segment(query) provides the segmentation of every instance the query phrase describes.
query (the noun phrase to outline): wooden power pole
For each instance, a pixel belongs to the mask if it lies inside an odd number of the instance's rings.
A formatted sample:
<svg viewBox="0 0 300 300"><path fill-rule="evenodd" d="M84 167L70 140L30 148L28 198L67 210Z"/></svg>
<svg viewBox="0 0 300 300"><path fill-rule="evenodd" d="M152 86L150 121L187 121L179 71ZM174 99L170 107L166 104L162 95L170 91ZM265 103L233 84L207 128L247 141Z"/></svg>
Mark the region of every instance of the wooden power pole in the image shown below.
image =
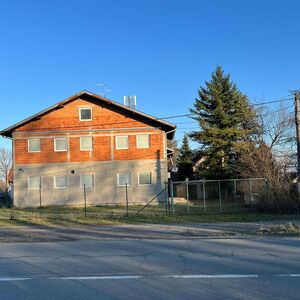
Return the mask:
<svg viewBox="0 0 300 300"><path fill-rule="evenodd" d="M295 92L294 97L295 95L295 121L296 125L297 143L297 158L298 176L298 194L300 197L300 113L299 96L299 92Z"/></svg>

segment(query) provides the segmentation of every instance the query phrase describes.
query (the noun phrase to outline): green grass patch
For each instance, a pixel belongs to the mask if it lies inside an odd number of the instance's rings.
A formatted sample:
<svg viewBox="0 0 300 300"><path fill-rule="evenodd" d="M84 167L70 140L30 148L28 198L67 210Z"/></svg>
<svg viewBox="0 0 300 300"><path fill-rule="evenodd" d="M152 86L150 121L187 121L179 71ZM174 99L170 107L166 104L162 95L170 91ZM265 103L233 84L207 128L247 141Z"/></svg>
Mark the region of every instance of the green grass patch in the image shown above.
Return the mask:
<svg viewBox="0 0 300 300"><path fill-rule="evenodd" d="M39 225L44 226L63 225L67 226L88 224L93 225L133 224L142 223L159 223L164 224L187 223L229 222L255 222L277 220L300 220L300 215L278 215L262 213L248 212L227 212L224 209L222 214L218 213L218 209L211 210L206 215L201 208L190 207L190 214L187 214L187 210L186 206L181 206L177 205L175 208L176 214L170 216L166 215L166 211L164 206L149 206L136 217L137 212L142 206L129 206L129 217L126 216L126 207L122 206L110 206L88 207L85 215L84 208L80 207L53 206L49 207L24 209L8 209L4 208L0 209L0 226L30 226Z"/></svg>
<svg viewBox="0 0 300 300"><path fill-rule="evenodd" d="M225 212L221 214L216 210L206 214L199 207L197 212L190 207L190 214L187 214L186 206L176 206L175 209L177 214L173 216L166 215L166 211L164 206L151 206L146 208L140 215L136 216L136 213L142 206L129 206L129 216L126 215L126 208L123 206L102 206L88 207L85 215L84 208L80 207L54 206L50 207L23 209L10 209L4 208L0 209L0 226L4 227L9 226L33 226L38 225L42 226L63 225L67 226L78 225L91 225L126 224L149 223L171 224L180 223L198 223L221 222L255 222L277 220L300 220L300 215L278 215L262 213L248 212L239 212L233 213Z"/></svg>

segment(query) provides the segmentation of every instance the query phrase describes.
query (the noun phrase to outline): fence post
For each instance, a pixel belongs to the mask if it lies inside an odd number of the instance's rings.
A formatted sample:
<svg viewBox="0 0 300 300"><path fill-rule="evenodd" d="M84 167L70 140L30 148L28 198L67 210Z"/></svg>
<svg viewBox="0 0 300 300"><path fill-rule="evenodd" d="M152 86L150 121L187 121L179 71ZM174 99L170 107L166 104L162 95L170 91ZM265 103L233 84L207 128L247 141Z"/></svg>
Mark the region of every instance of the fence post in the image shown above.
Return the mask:
<svg viewBox="0 0 300 300"><path fill-rule="evenodd" d="M250 196L251 210L253 210L253 200L252 185L252 180L250 177L249 182L250 192Z"/></svg>
<svg viewBox="0 0 300 300"><path fill-rule="evenodd" d="M39 195L40 205L40 209L42 206L42 196L41 187L41 183L40 181L39 188Z"/></svg>
<svg viewBox="0 0 300 300"><path fill-rule="evenodd" d="M190 213L189 200L189 180L190 179L186 178L186 192L187 206L187 211L188 215Z"/></svg>
<svg viewBox="0 0 300 300"><path fill-rule="evenodd" d="M218 183L219 193L219 210L221 214L222 212L222 208L221 193L221 182L219 179Z"/></svg>
<svg viewBox="0 0 300 300"><path fill-rule="evenodd" d="M84 183L83 187L84 185L84 205L85 217L85 219L87 215L86 206L86 186Z"/></svg>
<svg viewBox="0 0 300 300"><path fill-rule="evenodd" d="M270 199L269 198L269 184L268 180L265 180L266 195L267 199L267 203L269 203Z"/></svg>
<svg viewBox="0 0 300 300"><path fill-rule="evenodd" d="M125 184L126 201L126 212L127 218L129 216L128 201L128 190L127 181Z"/></svg>
<svg viewBox="0 0 300 300"><path fill-rule="evenodd" d="M237 192L236 179L234 179L234 193L235 207L236 212L237 210Z"/></svg>
<svg viewBox="0 0 300 300"><path fill-rule="evenodd" d="M14 207L12 204L10 211L10 220L14 220L15 219L14 214Z"/></svg>
<svg viewBox="0 0 300 300"><path fill-rule="evenodd" d="M170 187L171 203L171 207L172 215L173 215L175 214L174 203L173 186L173 182L174 181L170 180Z"/></svg>
<svg viewBox="0 0 300 300"><path fill-rule="evenodd" d="M171 215L171 209L170 194L170 183L168 180L167 185L167 194L168 208L168 214Z"/></svg>
<svg viewBox="0 0 300 300"><path fill-rule="evenodd" d="M169 206L168 192L167 187L167 183L165 180L165 184L166 198L165 197L166 203L165 202L166 211L166 215L168 215L169 209L168 205Z"/></svg>
<svg viewBox="0 0 300 300"><path fill-rule="evenodd" d="M207 212L206 205L206 197L205 186L205 182L203 179L203 198L204 210L205 214Z"/></svg>

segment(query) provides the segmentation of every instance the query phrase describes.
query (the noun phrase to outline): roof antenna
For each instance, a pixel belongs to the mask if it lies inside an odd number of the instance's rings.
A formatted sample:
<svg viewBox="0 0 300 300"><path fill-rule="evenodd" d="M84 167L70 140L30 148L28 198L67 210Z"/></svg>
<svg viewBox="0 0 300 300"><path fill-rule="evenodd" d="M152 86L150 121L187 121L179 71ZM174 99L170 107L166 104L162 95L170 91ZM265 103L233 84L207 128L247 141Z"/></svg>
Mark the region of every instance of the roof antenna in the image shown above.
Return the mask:
<svg viewBox="0 0 300 300"><path fill-rule="evenodd" d="M136 97L135 95L133 96L124 96L123 101L124 101L124 105L130 108L135 109L136 109Z"/></svg>
<svg viewBox="0 0 300 300"><path fill-rule="evenodd" d="M102 96L106 98L106 93L108 92L112 92L112 90L111 89L107 89L107 85L104 83L97 83L97 86L101 86L103 91L102 94Z"/></svg>

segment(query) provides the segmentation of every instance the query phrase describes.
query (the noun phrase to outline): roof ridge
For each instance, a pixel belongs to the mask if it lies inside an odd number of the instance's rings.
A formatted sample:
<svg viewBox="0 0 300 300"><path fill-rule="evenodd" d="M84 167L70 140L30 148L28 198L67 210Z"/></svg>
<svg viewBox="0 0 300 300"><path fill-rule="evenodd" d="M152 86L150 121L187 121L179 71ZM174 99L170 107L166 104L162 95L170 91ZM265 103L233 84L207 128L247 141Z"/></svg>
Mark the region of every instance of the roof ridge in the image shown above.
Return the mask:
<svg viewBox="0 0 300 300"><path fill-rule="evenodd" d="M170 131L175 131L176 125L142 112L138 110L128 107L120 103L87 90L82 90L78 92L67 98L62 100L51 106L27 118L23 119L23 120L12 125L1 131L0 130L0 135L8 137L12 137L12 132L21 126L39 117L48 113L57 108L61 108L62 105L74 100L82 95L86 94L92 97L110 104L125 110L144 117L150 120L155 121L173 129Z"/></svg>

